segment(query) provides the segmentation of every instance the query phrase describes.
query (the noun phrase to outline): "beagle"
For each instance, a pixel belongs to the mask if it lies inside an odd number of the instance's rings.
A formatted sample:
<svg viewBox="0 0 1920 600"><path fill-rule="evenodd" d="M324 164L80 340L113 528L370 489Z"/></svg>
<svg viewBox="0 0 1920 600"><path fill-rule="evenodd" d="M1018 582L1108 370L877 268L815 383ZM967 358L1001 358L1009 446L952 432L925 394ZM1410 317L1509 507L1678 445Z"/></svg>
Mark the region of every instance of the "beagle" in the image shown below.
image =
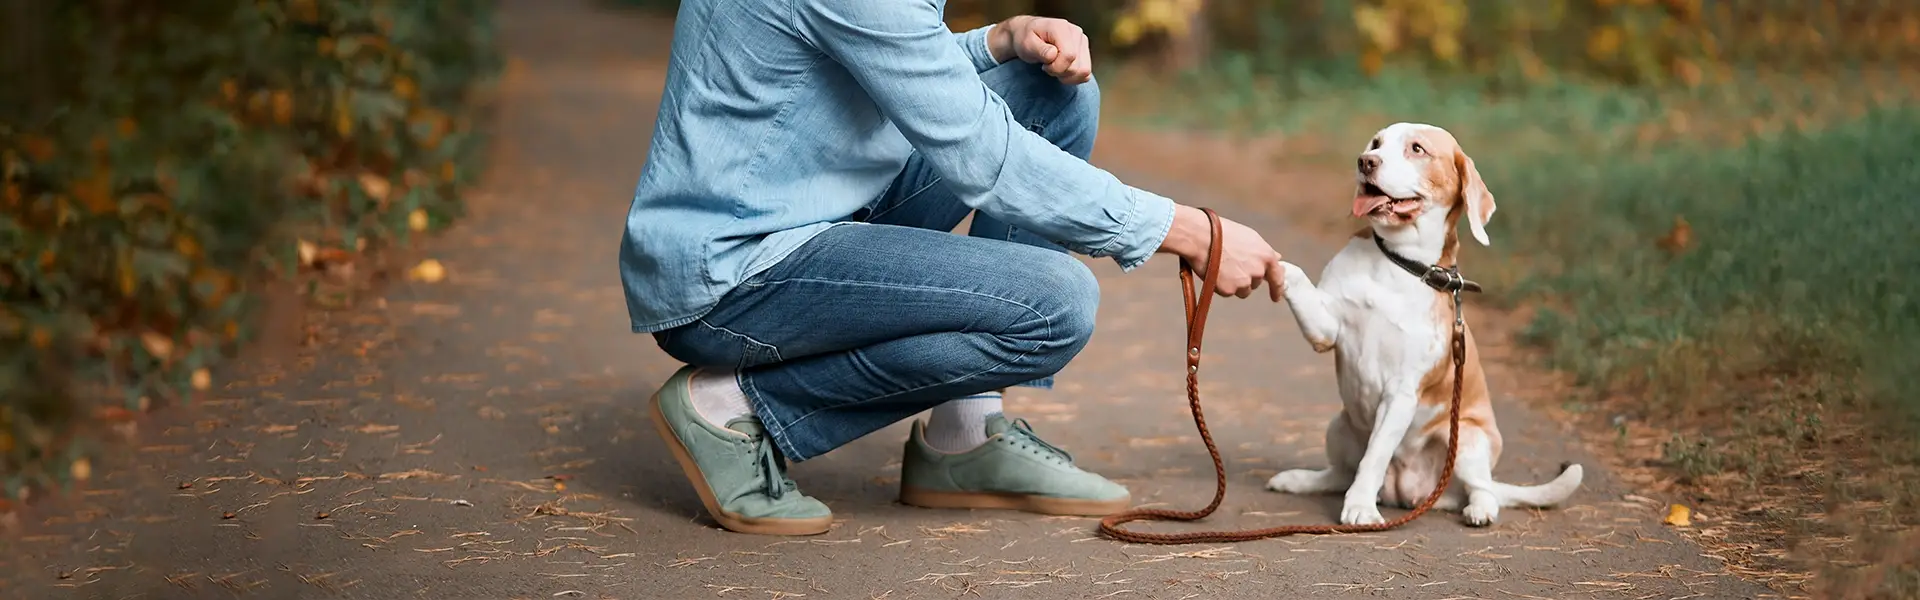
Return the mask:
<svg viewBox="0 0 1920 600"><path fill-rule="evenodd" d="M1377 132L1359 158L1352 216L1369 221L1326 266L1317 287L1298 266L1285 262L1284 293L1303 336L1317 352L1333 352L1343 408L1327 426L1325 443L1330 467L1282 471L1267 482L1269 490L1300 495L1345 490L1341 524L1383 523L1378 504L1412 507L1430 495L1446 462L1454 371L1451 338L1455 318L1452 294L1440 290L1448 276L1431 283L1413 271L1456 266L1458 250L1457 221L1464 214L1474 240L1489 245L1485 225L1496 209L1494 200L1471 159L1448 131L1430 125L1399 122ZM1583 468L1569 463L1553 481L1532 487L1495 482L1491 473L1503 450L1485 378L1470 330L1466 333L1458 453L1451 486L1434 507L1461 511L1468 525L1491 525L1502 507L1546 507L1565 501L1582 483Z"/></svg>

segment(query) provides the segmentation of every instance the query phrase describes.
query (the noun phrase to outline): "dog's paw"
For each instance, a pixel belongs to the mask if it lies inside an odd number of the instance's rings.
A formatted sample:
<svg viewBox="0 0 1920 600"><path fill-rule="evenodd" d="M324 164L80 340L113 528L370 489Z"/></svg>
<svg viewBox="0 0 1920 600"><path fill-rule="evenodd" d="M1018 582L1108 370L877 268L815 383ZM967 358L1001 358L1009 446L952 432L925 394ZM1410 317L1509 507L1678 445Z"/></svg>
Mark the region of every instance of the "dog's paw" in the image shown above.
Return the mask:
<svg viewBox="0 0 1920 600"><path fill-rule="evenodd" d="M1462 513L1465 523L1474 527L1484 527L1492 525L1497 519L1499 511L1498 503L1471 503L1463 509Z"/></svg>
<svg viewBox="0 0 1920 600"><path fill-rule="evenodd" d="M1303 269L1296 265L1283 260L1280 264L1282 271L1283 290L1288 292L1312 288L1312 282Z"/></svg>
<svg viewBox="0 0 1920 600"><path fill-rule="evenodd" d="M1383 523L1385 520L1376 505L1370 504L1348 504L1343 507L1340 523L1346 525L1369 525Z"/></svg>
<svg viewBox="0 0 1920 600"><path fill-rule="evenodd" d="M1277 492L1293 494L1311 494L1324 491L1322 483L1323 475L1320 471L1304 469L1295 469L1282 472L1270 478L1266 485L1268 489Z"/></svg>

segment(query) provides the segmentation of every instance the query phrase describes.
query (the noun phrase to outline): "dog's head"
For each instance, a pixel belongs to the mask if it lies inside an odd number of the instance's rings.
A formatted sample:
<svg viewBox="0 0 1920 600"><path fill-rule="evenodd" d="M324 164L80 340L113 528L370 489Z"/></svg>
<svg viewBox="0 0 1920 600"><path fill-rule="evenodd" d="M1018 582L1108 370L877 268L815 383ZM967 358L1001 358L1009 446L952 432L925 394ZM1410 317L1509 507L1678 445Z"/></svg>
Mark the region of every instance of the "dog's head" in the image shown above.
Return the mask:
<svg viewBox="0 0 1920 600"><path fill-rule="evenodd" d="M1484 227L1495 210L1495 203L1473 162L1450 133L1436 126L1411 123L1396 123L1377 132L1359 157L1357 169L1357 187L1352 215L1367 219L1376 226L1398 227L1412 225L1424 215L1435 214L1437 218L1448 218L1457 208L1466 214L1473 237L1484 245L1490 244Z"/></svg>

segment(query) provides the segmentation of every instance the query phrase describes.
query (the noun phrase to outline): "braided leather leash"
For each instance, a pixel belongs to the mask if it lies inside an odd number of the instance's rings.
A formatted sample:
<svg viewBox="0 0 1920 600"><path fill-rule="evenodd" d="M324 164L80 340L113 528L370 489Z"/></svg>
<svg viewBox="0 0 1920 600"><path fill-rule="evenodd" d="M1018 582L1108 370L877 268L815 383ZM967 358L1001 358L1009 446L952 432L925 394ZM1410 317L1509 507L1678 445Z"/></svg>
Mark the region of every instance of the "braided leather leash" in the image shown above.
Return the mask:
<svg viewBox="0 0 1920 600"><path fill-rule="evenodd" d="M1195 267L1183 260L1180 272L1183 289L1187 329L1187 396L1195 424L1212 460L1216 476L1216 489L1211 503L1197 511L1162 509L1137 509L1104 517L1100 523L1100 532L1118 541L1148 544L1231 543L1294 535L1375 532L1393 529L1415 520L1432 508L1450 484L1456 458L1465 346L1465 328L1459 292L1470 283L1453 273L1444 287L1423 276L1431 287L1451 292L1455 317L1452 330L1453 389L1449 412L1449 435L1447 459L1438 483L1430 495L1410 512L1382 523L1347 525L1332 524L1292 525L1241 531L1207 531L1176 533L1150 533L1121 529L1120 524L1143 520L1197 521L1214 513L1224 501L1227 483L1223 460L1206 424L1200 401L1199 376L1204 330L1214 294L1221 254L1221 221L1213 210L1202 208L1210 222L1212 238L1201 289L1196 293L1193 279ZM1433 271L1451 271L1430 266ZM1389 258L1401 258L1389 252Z"/></svg>

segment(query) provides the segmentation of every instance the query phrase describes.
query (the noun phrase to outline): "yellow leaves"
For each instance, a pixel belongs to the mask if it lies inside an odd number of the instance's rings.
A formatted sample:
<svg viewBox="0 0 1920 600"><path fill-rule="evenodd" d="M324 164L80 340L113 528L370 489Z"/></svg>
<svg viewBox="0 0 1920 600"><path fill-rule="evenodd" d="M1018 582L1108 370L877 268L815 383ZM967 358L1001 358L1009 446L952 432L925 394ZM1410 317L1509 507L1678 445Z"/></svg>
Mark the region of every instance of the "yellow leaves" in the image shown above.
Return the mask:
<svg viewBox="0 0 1920 600"><path fill-rule="evenodd" d="M199 259L202 255L202 250L200 245L196 239L189 234L185 233L178 233L174 239L174 244L176 252L186 259Z"/></svg>
<svg viewBox="0 0 1920 600"><path fill-rule="evenodd" d="M388 200L391 190L390 181L384 177L373 173L360 173L358 180L362 191L379 203L384 206Z"/></svg>
<svg viewBox="0 0 1920 600"><path fill-rule="evenodd" d="M335 104L334 127L336 133L343 138L352 138L354 133L354 123L352 115L344 101L339 101Z"/></svg>
<svg viewBox="0 0 1920 600"><path fill-rule="evenodd" d="M74 480L83 481L90 479L91 475L91 468L90 461L85 458L81 458L72 462L70 466L70 474Z"/></svg>
<svg viewBox="0 0 1920 600"><path fill-rule="evenodd" d="M1353 16L1355 25L1364 38L1368 40L1374 49L1382 53L1395 51L1399 45L1399 30L1397 19L1382 7L1366 4L1360 4L1355 7Z"/></svg>
<svg viewBox="0 0 1920 600"><path fill-rule="evenodd" d="M1618 26L1608 25L1599 28L1590 35L1587 45L1587 51L1590 57L1602 61L1609 61L1617 56L1624 41L1624 33Z"/></svg>
<svg viewBox="0 0 1920 600"><path fill-rule="evenodd" d="M408 275L410 279L427 283L438 283L446 278L446 269L440 262L434 259L426 259L419 263L409 271Z"/></svg>
<svg viewBox="0 0 1920 600"><path fill-rule="evenodd" d="M408 215L408 226L411 231L416 232L424 232L430 227L430 220L428 215L424 209L415 209Z"/></svg>
<svg viewBox="0 0 1920 600"><path fill-rule="evenodd" d="M197 391L209 391L212 385L212 378L208 369L204 368L196 369L191 375L190 380L192 388Z"/></svg>
<svg viewBox="0 0 1920 600"><path fill-rule="evenodd" d="M53 339L53 332L43 327L35 326L30 329L28 337L30 345L36 349L45 350L52 347Z"/></svg>
<svg viewBox="0 0 1920 600"><path fill-rule="evenodd" d="M1376 0L1356 4L1352 15L1355 26L1367 43L1362 55L1362 70L1370 75L1376 73L1388 54L1422 41L1435 58L1445 62L1458 61L1464 49L1459 38L1467 22L1467 8L1463 0ZM1378 54L1378 60L1368 57L1367 50Z"/></svg>
<svg viewBox="0 0 1920 600"><path fill-rule="evenodd" d="M317 260L318 256L318 247L313 243L306 240L298 240L296 243L296 255L298 264L303 267L312 267Z"/></svg>
<svg viewBox="0 0 1920 600"><path fill-rule="evenodd" d="M122 249L118 256L117 267L119 289L123 296L133 297L138 288L138 279L134 268L130 249Z"/></svg>
<svg viewBox="0 0 1920 600"><path fill-rule="evenodd" d="M404 100L413 101L417 94L417 86L411 78L403 75L394 78L392 88L396 96Z"/></svg>
<svg viewBox="0 0 1920 600"><path fill-rule="evenodd" d="M1691 226L1683 216L1676 215L1671 230L1656 242L1657 247L1671 254L1678 254L1690 248L1693 242L1693 236Z"/></svg>
<svg viewBox="0 0 1920 600"><path fill-rule="evenodd" d="M171 358L174 350L174 342L171 337L152 331L145 331L138 336L143 348L151 355L164 362Z"/></svg>
<svg viewBox="0 0 1920 600"><path fill-rule="evenodd" d="M39 162L45 162L51 160L56 153L56 146L52 139L40 135L29 134L22 137L21 144L30 159Z"/></svg>
<svg viewBox="0 0 1920 600"><path fill-rule="evenodd" d="M1363 74L1370 77L1377 75L1384 65L1384 56L1380 50L1370 48L1362 52L1359 61L1359 65Z"/></svg>
<svg viewBox="0 0 1920 600"><path fill-rule="evenodd" d="M277 124L288 125L293 121L294 103L291 93L285 90L276 90L271 95L271 112L273 121Z"/></svg>
<svg viewBox="0 0 1920 600"><path fill-rule="evenodd" d="M1190 33L1192 24L1203 6L1203 0L1137 0L1116 18L1112 35L1113 41L1121 47L1131 46L1147 36L1158 33L1181 39Z"/></svg>
<svg viewBox="0 0 1920 600"><path fill-rule="evenodd" d="M1665 524L1676 527L1691 527L1691 510L1686 506L1679 504L1671 504L1668 510L1668 513L1663 520Z"/></svg>
<svg viewBox="0 0 1920 600"><path fill-rule="evenodd" d="M1689 87L1698 87L1704 80L1704 71L1696 62L1682 58L1675 60L1672 68L1674 76Z"/></svg>

